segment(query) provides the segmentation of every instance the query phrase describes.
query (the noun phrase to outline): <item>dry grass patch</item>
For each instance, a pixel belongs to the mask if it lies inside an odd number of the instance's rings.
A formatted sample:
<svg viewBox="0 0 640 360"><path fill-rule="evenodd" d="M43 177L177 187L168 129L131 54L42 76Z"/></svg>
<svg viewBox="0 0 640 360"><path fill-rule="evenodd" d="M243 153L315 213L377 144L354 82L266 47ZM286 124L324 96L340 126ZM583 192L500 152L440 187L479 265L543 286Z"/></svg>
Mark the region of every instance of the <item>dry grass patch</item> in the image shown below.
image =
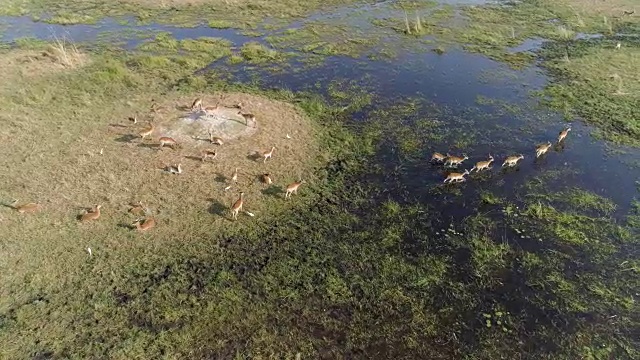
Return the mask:
<svg viewBox="0 0 640 360"><path fill-rule="evenodd" d="M2 64L0 64L0 75L5 79L17 76L28 78L36 77L58 73L59 72L84 66L90 61L89 56L79 50L71 43L62 40L58 40L49 46L44 50L13 50L1 55L2 59Z"/></svg>

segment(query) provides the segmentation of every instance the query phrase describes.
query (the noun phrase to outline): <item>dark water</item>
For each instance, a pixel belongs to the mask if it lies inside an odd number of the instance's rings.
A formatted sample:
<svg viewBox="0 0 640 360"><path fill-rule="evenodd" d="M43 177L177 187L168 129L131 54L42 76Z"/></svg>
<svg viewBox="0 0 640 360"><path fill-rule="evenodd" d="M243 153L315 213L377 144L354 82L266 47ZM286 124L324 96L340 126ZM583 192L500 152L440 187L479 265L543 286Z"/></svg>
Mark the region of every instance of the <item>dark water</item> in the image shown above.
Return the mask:
<svg viewBox="0 0 640 360"><path fill-rule="evenodd" d="M495 170L480 177L471 177L465 184L459 184L464 194L455 202L464 208L464 197L480 188L508 198L510 194L529 179L547 170L572 170L563 179L563 185L575 185L611 199L619 206L619 214L625 213L633 197L637 196L636 182L640 177L640 167L628 165L640 158L638 150L615 147L593 139L590 135L591 129L577 119L570 124L572 129L564 147L556 147L540 161L534 161L535 144L555 140L558 134L567 124L560 115L538 108L532 91L543 89L548 80L543 70L534 66L515 71L502 63L452 47L443 54L413 49L402 52L392 61L380 61L342 56L328 57L321 65L301 70L294 59L292 68L279 72L250 69L241 65L231 69L237 80L259 78L264 86L290 89L294 91L313 89L326 93L326 85L336 79L352 81L376 94L375 105L365 110L396 104L408 98L423 99L432 104L401 123L412 127L412 121L425 117L434 118L433 106L447 110L436 115L436 119L445 123L435 131L442 132L444 141L425 144L419 156L398 156L397 144L390 143L380 150L379 159L385 171L376 177L386 188L390 197L426 201L435 196L433 190L439 188L446 172L428 162L433 151L469 154L470 158L461 169L471 168L476 161L484 160L490 152L496 159ZM248 41L265 41L261 38L245 36L232 29L214 29L207 27L184 28L159 25L135 26L133 19L124 20L105 19L94 25L79 25L65 26L34 22L26 17L0 17L1 39L7 43L22 37L42 38L67 37L75 42L112 41L130 49L160 31L170 32L177 39L195 38L205 36L228 38L237 47ZM363 9L378 11L373 13L354 6L294 23L289 27L299 27L310 21L337 19L343 21L346 17L358 30L371 31L370 17L384 12L384 2ZM519 153L526 155L518 170L501 173L498 168L504 157ZM542 39L532 39L511 51L532 51L543 43ZM518 113L499 111L501 104L517 105L521 109ZM452 142L468 139L462 147L455 147ZM449 191L439 195L456 198ZM490 99L489 103L479 101L479 96ZM373 49L368 54L375 53L380 49Z"/></svg>

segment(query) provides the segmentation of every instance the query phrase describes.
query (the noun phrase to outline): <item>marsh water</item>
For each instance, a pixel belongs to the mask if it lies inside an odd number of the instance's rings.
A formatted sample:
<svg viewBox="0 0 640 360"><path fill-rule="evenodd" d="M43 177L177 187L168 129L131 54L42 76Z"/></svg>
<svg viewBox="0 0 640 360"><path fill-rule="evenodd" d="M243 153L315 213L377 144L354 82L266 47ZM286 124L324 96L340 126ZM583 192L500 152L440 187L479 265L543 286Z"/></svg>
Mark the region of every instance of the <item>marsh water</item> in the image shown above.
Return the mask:
<svg viewBox="0 0 640 360"><path fill-rule="evenodd" d="M441 216L432 222L443 229L476 211L468 201L483 191L519 204L514 194L534 177L555 173L555 179L545 183L545 191L551 193L573 187L589 191L610 199L618 206L614 216L622 217L627 213L632 199L638 195L637 182L640 177L640 150L612 145L592 137L593 129L576 119L568 123L562 116L539 105L539 99L535 93L549 82L548 73L534 64L521 69L515 69L481 55L464 51L461 46L452 43L442 54L432 51L433 45L428 43L406 46L397 35L384 34L379 37L380 43L355 56L329 55L310 65L304 62L306 54L300 54L298 49L281 49L301 55L275 68L245 64L232 65L221 59L199 72L225 68L237 82L258 80L263 87L318 92L328 96L336 82L354 91L362 91L374 96L372 103L357 111L347 121L348 126L374 120L385 122L380 116L388 116L390 125L371 165L371 171L363 175L360 181L375 185L381 201L391 199L404 204L418 203L427 204ZM0 18L1 40L9 42L21 37L47 38L66 36L78 44L99 41L116 41L130 49L151 38L158 32L170 32L177 40L202 37L219 37L231 40L237 49L247 42L257 41L267 45L269 36L279 36L283 30L260 30L261 36L248 36L234 29L215 29L205 26L187 28L153 24L140 26L124 25L122 19L105 19L94 25L78 25L64 26L35 22L28 18ZM491 154L497 159L492 171L470 176L466 182L453 185L441 184L448 171L429 162L432 152L469 155L462 169L468 169ZM307 23L345 21L362 33L373 31L370 19L396 10L385 8L385 3L373 7L348 7L295 22L289 28L302 27ZM535 161L535 146L546 141L555 142L559 132L569 124L572 130L563 146L553 146L546 156ZM400 128L408 128L419 137L419 147L406 147L401 136L395 133ZM524 159L516 169L500 170L504 157L524 153ZM533 39L511 51L534 51L545 43L543 39ZM378 60L374 55L392 48L396 54L393 58ZM434 124L427 129L414 130L423 119ZM397 110L409 104L414 104L415 110L408 112ZM343 106L349 106L349 98L333 100Z"/></svg>

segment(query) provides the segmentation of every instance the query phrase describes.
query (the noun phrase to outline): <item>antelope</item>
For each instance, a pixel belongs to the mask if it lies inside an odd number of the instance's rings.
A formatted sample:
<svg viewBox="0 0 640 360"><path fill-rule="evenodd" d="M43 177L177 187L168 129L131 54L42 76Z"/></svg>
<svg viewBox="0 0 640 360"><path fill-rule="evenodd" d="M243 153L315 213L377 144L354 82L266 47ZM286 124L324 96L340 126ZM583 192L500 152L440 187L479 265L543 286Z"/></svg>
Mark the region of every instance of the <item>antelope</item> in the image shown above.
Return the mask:
<svg viewBox="0 0 640 360"><path fill-rule="evenodd" d="M153 217L149 217L142 220L143 219L138 219L131 225L134 226L140 232L148 230L156 226L156 221Z"/></svg>
<svg viewBox="0 0 640 360"><path fill-rule="evenodd" d="M38 211L42 209L42 205L35 203L28 203L21 205L17 206L18 200L16 200L10 205L9 206L14 209L20 213L33 213Z"/></svg>
<svg viewBox="0 0 640 360"><path fill-rule="evenodd" d="M436 152L432 155L431 159L432 163L434 161L442 163L443 162L446 160L446 156L438 152Z"/></svg>
<svg viewBox="0 0 640 360"><path fill-rule="evenodd" d="M150 112L154 113L158 113L161 110L166 110L166 106L162 106L157 104L158 103L153 102L150 108ZM153 99L152 101L154 101Z"/></svg>
<svg viewBox="0 0 640 360"><path fill-rule="evenodd" d="M145 212L145 208L141 200L136 203L131 203L130 205L131 207L128 212L133 214L138 215Z"/></svg>
<svg viewBox="0 0 640 360"><path fill-rule="evenodd" d="M566 137L571 129L572 128L566 128L566 129L560 132L558 138L558 143L562 142Z"/></svg>
<svg viewBox="0 0 640 360"><path fill-rule="evenodd" d="M264 173L266 174L262 174L260 178L263 183L268 185L272 184L272 180L269 173Z"/></svg>
<svg viewBox="0 0 640 360"><path fill-rule="evenodd" d="M148 122L148 128L144 129L138 133L142 139L143 140L148 136L149 136L153 133L154 129L155 129L153 124L150 122Z"/></svg>
<svg viewBox="0 0 640 360"><path fill-rule="evenodd" d="M270 151L266 151L262 153L263 160L263 164L264 162L265 164L267 159L271 159L274 151L275 150L275 146L273 146Z"/></svg>
<svg viewBox="0 0 640 360"><path fill-rule="evenodd" d="M252 127L256 127L256 123L257 124L255 115L250 113L243 113L242 111L238 111L238 113L237 114L242 116L243 117L245 121L245 125L248 126L248 122L250 121L252 122L254 126Z"/></svg>
<svg viewBox="0 0 640 360"><path fill-rule="evenodd" d="M536 158L537 158L544 154L548 151L552 144L553 143L549 142L546 144L541 144L536 147Z"/></svg>
<svg viewBox="0 0 640 360"><path fill-rule="evenodd" d="M176 165L171 165L166 167L165 170L170 173L172 174L176 174L177 175L182 173L182 171L181 164L179 163Z"/></svg>
<svg viewBox="0 0 640 360"><path fill-rule="evenodd" d="M191 111L193 111L197 108L200 110L202 110L202 99L200 98L196 98L193 102L191 106Z"/></svg>
<svg viewBox="0 0 640 360"><path fill-rule="evenodd" d="M161 137L159 138L160 148L163 148L164 146L168 146L172 149L174 149L177 147L179 147L179 145L176 140L170 137Z"/></svg>
<svg viewBox="0 0 640 360"><path fill-rule="evenodd" d="M211 158L213 161L217 156L217 155L216 151L210 149L206 149L201 151L201 161L204 162L207 158Z"/></svg>
<svg viewBox="0 0 640 360"><path fill-rule="evenodd" d="M493 161L494 161L494 157L489 154L489 160L485 161L481 161L476 163L476 165L469 171L471 172L474 170L476 170L476 172L480 172L481 170L490 169L492 168L490 166Z"/></svg>
<svg viewBox="0 0 640 360"><path fill-rule="evenodd" d="M468 171L470 170L465 170L465 172L463 173L451 173L445 178L444 182L445 184L448 180L451 184L451 182L462 182L467 180L463 177L471 172Z"/></svg>
<svg viewBox="0 0 640 360"><path fill-rule="evenodd" d="M633 15L635 13L635 9L630 11L624 10L623 12L623 16Z"/></svg>
<svg viewBox="0 0 640 360"><path fill-rule="evenodd" d="M100 210L102 206L103 205L95 205L93 209L89 212L87 212L80 217L80 221L84 222L89 221L96 220L101 216L101 212Z"/></svg>
<svg viewBox="0 0 640 360"><path fill-rule="evenodd" d="M216 137L213 136L213 133L210 128L208 131L209 139L209 140L211 144L222 145L224 144L224 142L222 138Z"/></svg>
<svg viewBox="0 0 640 360"><path fill-rule="evenodd" d="M231 180L232 181L235 183L237 183L238 175L238 168L235 168L234 172L232 173Z"/></svg>
<svg viewBox="0 0 640 360"><path fill-rule="evenodd" d="M207 115L211 112L217 111L219 108L219 104L214 105L216 106L212 106L206 107L203 109L206 115L207 113Z"/></svg>
<svg viewBox="0 0 640 360"><path fill-rule="evenodd" d="M244 199L243 201L244 192L240 192L239 195L240 195L238 200L232 205L231 210L232 218L237 221L238 212L242 211L243 205Z"/></svg>
<svg viewBox="0 0 640 360"><path fill-rule="evenodd" d="M301 184L302 184L306 181L302 180L301 180L296 182L295 182L287 186L285 194L285 199L290 198L292 194L297 194L297 190Z"/></svg>
<svg viewBox="0 0 640 360"><path fill-rule="evenodd" d="M465 160L469 157L465 154L463 154L463 157L459 157L453 156L448 153L447 153L446 157L447 157L445 162L444 165L447 166L457 166L463 162Z"/></svg>
<svg viewBox="0 0 640 360"><path fill-rule="evenodd" d="M510 167L516 166L519 160L524 159L524 156L522 154L515 156L511 156L507 157L502 165L503 168L506 165Z"/></svg>

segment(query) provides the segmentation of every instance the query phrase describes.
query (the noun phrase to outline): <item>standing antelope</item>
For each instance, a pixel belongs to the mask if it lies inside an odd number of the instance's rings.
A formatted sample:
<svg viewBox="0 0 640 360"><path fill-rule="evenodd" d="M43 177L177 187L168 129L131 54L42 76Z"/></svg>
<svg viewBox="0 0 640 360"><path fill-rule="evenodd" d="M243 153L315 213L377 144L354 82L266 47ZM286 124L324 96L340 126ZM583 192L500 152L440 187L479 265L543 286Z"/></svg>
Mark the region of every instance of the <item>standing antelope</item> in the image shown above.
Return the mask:
<svg viewBox="0 0 640 360"><path fill-rule="evenodd" d="M558 139L558 143L562 142L566 137L571 129L569 126L568 128L567 128L559 133Z"/></svg>
<svg viewBox="0 0 640 360"><path fill-rule="evenodd" d="M238 169L237 166L232 174L231 178L231 182L232 181L235 183L237 183L238 177Z"/></svg>
<svg viewBox="0 0 640 360"><path fill-rule="evenodd" d="M207 158L211 158L213 161L217 156L217 155L216 151L210 149L206 149L201 151L201 161L204 162Z"/></svg>
<svg viewBox="0 0 640 360"><path fill-rule="evenodd" d="M16 200L10 205L9 206L14 209L19 213L33 213L38 211L42 209L42 205L35 203L28 203L21 205L17 206L18 200Z"/></svg>
<svg viewBox="0 0 640 360"><path fill-rule="evenodd" d="M168 146L172 149L174 149L177 147L179 147L179 145L176 140L170 137L160 137L159 140L160 145L159 143L160 148L163 148L164 146Z"/></svg>
<svg viewBox="0 0 640 360"><path fill-rule="evenodd" d="M541 144L536 147L536 158L537 158L546 153L550 148L552 144L553 143L549 142L546 144Z"/></svg>
<svg viewBox="0 0 640 360"><path fill-rule="evenodd" d="M506 164L509 168L510 167L516 166L519 160L524 159L524 157L521 153L520 155L514 156L510 156L506 158L502 165L503 168Z"/></svg>
<svg viewBox="0 0 640 360"><path fill-rule="evenodd" d="M264 162L265 164L267 159L271 159L274 151L276 147L274 146L273 146L270 151L266 151L262 153L263 160L263 164Z"/></svg>
<svg viewBox="0 0 640 360"><path fill-rule="evenodd" d="M475 166L469 171L472 172L475 170L477 171L475 172L480 172L481 170L490 169L492 168L490 166L493 161L494 161L494 157L493 156L489 154L489 159L490 160L477 162Z"/></svg>
<svg viewBox="0 0 640 360"><path fill-rule="evenodd" d="M432 163L434 161L441 163L445 161L446 160L446 156L438 152L436 152L432 155L431 159Z"/></svg>
<svg viewBox="0 0 640 360"><path fill-rule="evenodd" d="M232 218L237 221L238 212L242 211L243 205L244 200L243 199L244 192L240 192L240 195L238 200L232 205L231 210Z"/></svg>
<svg viewBox="0 0 640 360"><path fill-rule="evenodd" d="M287 186L285 194L285 199L290 198L292 194L297 194L297 190L300 186L302 184L306 182L304 180L300 180L298 181L293 183Z"/></svg>
<svg viewBox="0 0 640 360"><path fill-rule="evenodd" d="M462 182L467 180L463 177L471 172L468 171L470 170L465 170L465 172L463 173L451 173L445 178L444 183L448 182L446 181L453 182Z"/></svg>
<svg viewBox="0 0 640 360"><path fill-rule="evenodd" d="M156 226L156 221L153 217L149 217L142 220L143 219L138 219L131 225L134 226L140 232L148 230Z"/></svg>
<svg viewBox="0 0 640 360"><path fill-rule="evenodd" d="M209 115L211 113L216 112L219 108L219 104L214 105L216 106L210 106L206 107L203 109L205 113L205 114Z"/></svg>
<svg viewBox="0 0 640 360"><path fill-rule="evenodd" d="M462 157L453 156L448 153L446 154L447 158L444 164L446 166L450 166L452 167L457 166L463 162L464 160L468 159L468 156L464 153Z"/></svg>
<svg viewBox="0 0 640 360"><path fill-rule="evenodd" d="M242 111L238 111L238 113L237 114L242 116L243 117L245 121L245 125L248 126L248 122L250 121L253 123L253 127L255 128L257 124L256 118L254 114L248 113L243 113Z"/></svg>
<svg viewBox="0 0 640 360"><path fill-rule="evenodd" d="M200 110L202 110L202 99L200 98L196 98L193 102L191 106L191 111L193 111L197 108Z"/></svg>
<svg viewBox="0 0 640 360"><path fill-rule="evenodd" d="M154 129L155 129L153 124L150 122L148 122L148 127L142 130L138 133L139 135L142 139L143 140L148 136L149 136L153 133Z"/></svg>
<svg viewBox="0 0 640 360"><path fill-rule="evenodd" d="M84 222L88 221L97 220L101 215L101 205L95 205L93 209L89 212L87 212L80 217L80 221Z"/></svg>

